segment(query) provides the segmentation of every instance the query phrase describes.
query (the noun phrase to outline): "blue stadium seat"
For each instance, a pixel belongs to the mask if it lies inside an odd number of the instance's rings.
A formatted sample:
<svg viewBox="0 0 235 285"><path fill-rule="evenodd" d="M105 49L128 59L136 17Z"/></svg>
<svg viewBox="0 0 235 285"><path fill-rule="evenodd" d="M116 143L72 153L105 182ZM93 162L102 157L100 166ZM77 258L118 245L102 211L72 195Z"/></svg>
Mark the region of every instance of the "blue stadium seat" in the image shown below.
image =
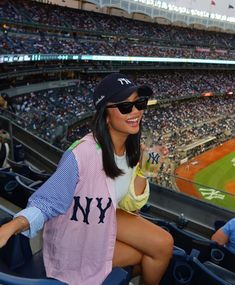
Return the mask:
<svg viewBox="0 0 235 285"><path fill-rule="evenodd" d="M229 270L234 270L235 258L235 254L234 254L226 248L217 244L217 243L208 239L183 229L178 228L175 223L169 223L168 225L169 231L172 235L174 239L175 245L180 247L184 249L188 255L192 251L190 250L197 249L200 253L198 258L201 262L210 261L219 265Z"/></svg>
<svg viewBox="0 0 235 285"><path fill-rule="evenodd" d="M36 169L30 165L28 166L30 171L29 176L30 179L35 180L35 181L40 180L44 182L51 176L51 174L41 170L40 171Z"/></svg>
<svg viewBox="0 0 235 285"><path fill-rule="evenodd" d="M24 176L32 180L38 181L36 180L46 181L51 175L51 174L44 171L39 170L30 165L25 164L25 162L23 161L18 162L8 159L8 162L13 171L14 172Z"/></svg>
<svg viewBox="0 0 235 285"><path fill-rule="evenodd" d="M8 163L12 169L13 172L17 173L26 177L28 177L28 176L30 172L30 170L28 166L22 161L18 161L18 162L8 159Z"/></svg>
<svg viewBox="0 0 235 285"><path fill-rule="evenodd" d="M207 261L203 263L206 268L211 271L216 275L221 278L227 282L230 282L231 284L235 284L235 273L234 269L233 272L213 263L209 261ZM234 263L233 266L234 267L235 267Z"/></svg>
<svg viewBox="0 0 235 285"><path fill-rule="evenodd" d="M37 188L34 181L22 176L15 173L11 172L0 171L0 193L2 197L8 200L14 204L22 208L25 208L27 204L28 200L29 197L34 193ZM39 186L38 184L39 182L36 184Z"/></svg>
<svg viewBox="0 0 235 285"><path fill-rule="evenodd" d="M167 270L160 283L160 285L167 285L171 284L178 285L182 284L183 285L200 285L198 284L207 285L230 285L235 283L230 283L231 280L234 281L232 273L221 267L220 268L221 272L220 275L215 270L213 271L209 268L207 264L201 263L198 259L198 255L200 254L198 250L192 250L191 255L185 254L173 254L173 257L169 265Z"/></svg>

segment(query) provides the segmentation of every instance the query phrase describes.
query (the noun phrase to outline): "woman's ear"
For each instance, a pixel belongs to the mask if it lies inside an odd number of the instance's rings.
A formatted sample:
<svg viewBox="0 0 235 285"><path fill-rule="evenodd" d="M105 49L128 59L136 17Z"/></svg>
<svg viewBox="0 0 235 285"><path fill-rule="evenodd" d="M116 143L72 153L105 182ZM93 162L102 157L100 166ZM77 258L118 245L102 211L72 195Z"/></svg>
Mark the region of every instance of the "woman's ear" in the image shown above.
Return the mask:
<svg viewBox="0 0 235 285"><path fill-rule="evenodd" d="M106 117L106 124L109 125L110 120L108 111Z"/></svg>

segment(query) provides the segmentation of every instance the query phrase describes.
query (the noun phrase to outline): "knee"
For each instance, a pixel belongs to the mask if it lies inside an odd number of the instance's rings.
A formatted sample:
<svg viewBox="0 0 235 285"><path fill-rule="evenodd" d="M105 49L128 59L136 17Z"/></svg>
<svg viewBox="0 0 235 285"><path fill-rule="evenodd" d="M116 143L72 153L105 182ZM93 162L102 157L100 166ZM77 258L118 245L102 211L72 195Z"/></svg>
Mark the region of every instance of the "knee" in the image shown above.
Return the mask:
<svg viewBox="0 0 235 285"><path fill-rule="evenodd" d="M171 256L173 253L174 240L171 234L168 232L164 230L162 245L162 250L164 250L164 254L167 254Z"/></svg>
<svg viewBox="0 0 235 285"><path fill-rule="evenodd" d="M157 239L156 240L156 253L154 253L158 256L169 258L172 256L173 252L174 241L172 235L168 232L166 230L162 230L159 234Z"/></svg>

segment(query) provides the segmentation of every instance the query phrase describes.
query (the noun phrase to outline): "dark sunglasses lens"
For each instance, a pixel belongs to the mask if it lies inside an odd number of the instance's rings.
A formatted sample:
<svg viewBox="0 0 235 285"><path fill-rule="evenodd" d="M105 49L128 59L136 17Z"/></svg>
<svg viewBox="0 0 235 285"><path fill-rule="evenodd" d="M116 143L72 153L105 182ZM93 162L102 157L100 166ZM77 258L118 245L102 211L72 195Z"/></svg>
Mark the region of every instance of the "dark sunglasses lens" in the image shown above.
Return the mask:
<svg viewBox="0 0 235 285"><path fill-rule="evenodd" d="M133 107L133 104L130 102L123 102L125 103L121 103L117 105L117 106L119 110L122 114L127 114L131 112Z"/></svg>
<svg viewBox="0 0 235 285"><path fill-rule="evenodd" d="M142 110L146 109L148 100L146 98L142 98L140 99L135 102L135 106L138 110Z"/></svg>

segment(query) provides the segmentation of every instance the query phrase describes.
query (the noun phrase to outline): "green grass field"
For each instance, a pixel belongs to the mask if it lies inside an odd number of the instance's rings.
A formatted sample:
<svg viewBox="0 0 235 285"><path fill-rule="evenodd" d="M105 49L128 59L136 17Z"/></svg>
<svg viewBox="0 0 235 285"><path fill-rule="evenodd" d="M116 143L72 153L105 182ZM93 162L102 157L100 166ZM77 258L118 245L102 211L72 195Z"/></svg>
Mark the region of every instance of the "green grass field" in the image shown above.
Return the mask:
<svg viewBox="0 0 235 285"><path fill-rule="evenodd" d="M225 156L221 159L216 161L197 173L194 180L197 191L201 194L202 198L209 202L229 209L235 211L235 156L235 152L231 152L231 153ZM226 192L226 185L233 182L233 195Z"/></svg>

